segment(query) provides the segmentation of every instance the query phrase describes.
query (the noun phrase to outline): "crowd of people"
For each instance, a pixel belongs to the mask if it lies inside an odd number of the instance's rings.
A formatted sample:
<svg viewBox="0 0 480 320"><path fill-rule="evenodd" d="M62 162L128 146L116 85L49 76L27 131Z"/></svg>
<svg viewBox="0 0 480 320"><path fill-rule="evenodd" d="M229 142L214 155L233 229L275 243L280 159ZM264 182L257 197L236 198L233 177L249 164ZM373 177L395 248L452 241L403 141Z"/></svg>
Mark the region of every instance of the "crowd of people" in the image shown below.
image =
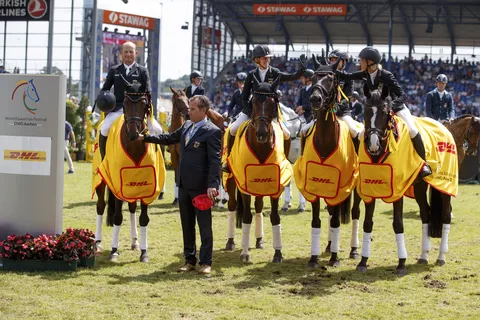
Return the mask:
<svg viewBox="0 0 480 320"><path fill-rule="evenodd" d="M427 93L435 88L436 76L444 73L448 79L446 90L452 94L454 102L456 116L467 114L480 115L480 63L474 63L464 60L444 61L440 59L435 61L426 57L419 60L405 58L400 60L397 58L392 61L391 70L407 95L407 105L415 116L426 116L425 106ZM230 71L226 72L225 76L220 80L220 84L214 97L213 104L216 110L221 113L226 112L236 88L235 79L237 73L249 71L257 67L250 60L244 58L235 60ZM279 88L283 93L282 103L289 107L295 109L302 83L299 79L292 82L281 84ZM286 72L293 72L299 69L299 58L284 59L286 57L272 57L270 65ZM350 58L345 70L352 72L359 69L354 58ZM364 100L361 84L356 82L354 89L360 93L360 103ZM382 65L387 69L387 61L383 60ZM314 68L309 62L308 68Z"/></svg>

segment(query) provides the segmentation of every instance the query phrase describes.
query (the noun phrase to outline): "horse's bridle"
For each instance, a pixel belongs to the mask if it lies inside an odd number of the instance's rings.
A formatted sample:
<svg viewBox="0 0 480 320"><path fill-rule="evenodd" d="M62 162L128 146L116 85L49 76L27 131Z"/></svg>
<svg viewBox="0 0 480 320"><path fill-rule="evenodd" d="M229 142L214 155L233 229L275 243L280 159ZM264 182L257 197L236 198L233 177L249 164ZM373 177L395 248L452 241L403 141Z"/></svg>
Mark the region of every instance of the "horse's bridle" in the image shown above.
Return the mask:
<svg viewBox="0 0 480 320"><path fill-rule="evenodd" d="M321 75L323 77L314 85L312 85L312 93L314 88L318 89L323 95L327 96L327 99L322 103L320 107L313 107L312 105L312 110L317 111L321 110L325 105L329 107L330 108L334 105L337 92L336 88L338 84L338 80L335 76L335 73L331 71L317 71L313 74L317 75ZM324 77L330 75L334 75L333 84L333 86L334 90L329 94L328 95L328 91L321 83L320 85L320 80L324 78Z"/></svg>
<svg viewBox="0 0 480 320"><path fill-rule="evenodd" d="M173 104L177 111L181 114L184 119L184 120L188 120L188 113L189 107L188 109L188 104L181 109L178 108L178 104L176 100L178 99L174 99L173 102Z"/></svg>
<svg viewBox="0 0 480 320"><path fill-rule="evenodd" d="M270 118L266 116L255 116L250 123L251 126L257 130L258 128L257 129L256 121L263 121L266 123L267 127L270 127L272 120L273 122L273 118L274 117ZM267 98L262 103L262 107L267 100L269 96L270 97L274 98L275 103L278 109L278 102L279 104L278 98L276 93L267 93L254 91L253 94L256 95L260 95L267 96Z"/></svg>
<svg viewBox="0 0 480 320"><path fill-rule="evenodd" d="M128 125L132 123L136 124L138 130L140 131L139 134L143 134L147 130L147 126L145 124L145 116L148 116L151 108L151 101L150 96L148 92L144 93L137 93L125 92L125 97L129 99L129 102L136 103L143 99L147 99L144 108L144 116L143 118L136 116L131 116L127 117L124 111L124 115L125 124L124 129L127 134L128 132Z"/></svg>
<svg viewBox="0 0 480 320"><path fill-rule="evenodd" d="M381 141L384 141L388 139L389 135L389 130L393 130L393 116L392 111L388 112L388 123L385 129L371 128L365 129L365 142L368 143L372 134L376 133ZM367 104L364 106L373 107L378 107Z"/></svg>
<svg viewBox="0 0 480 320"><path fill-rule="evenodd" d="M465 139L463 143L463 147L466 154L469 154L470 144L469 140L472 127L475 122L475 116L472 116L469 126L467 130Z"/></svg>

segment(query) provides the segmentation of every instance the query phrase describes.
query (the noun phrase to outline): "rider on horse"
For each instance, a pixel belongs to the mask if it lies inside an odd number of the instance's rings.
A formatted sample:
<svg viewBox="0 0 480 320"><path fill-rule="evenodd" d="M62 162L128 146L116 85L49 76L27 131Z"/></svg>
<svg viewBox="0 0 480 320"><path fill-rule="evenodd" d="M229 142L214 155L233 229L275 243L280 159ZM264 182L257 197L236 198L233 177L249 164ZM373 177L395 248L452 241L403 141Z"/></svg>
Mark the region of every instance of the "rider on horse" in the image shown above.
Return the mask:
<svg viewBox="0 0 480 320"><path fill-rule="evenodd" d="M410 136L414 147L419 156L425 161L425 163L419 175L423 178L432 174L431 168L426 162L426 157L425 147L421 136L415 124L409 109L405 104L406 96L403 90L391 72L383 69L380 63L382 58L380 53L375 47L367 46L359 53L361 67L361 71L351 73L347 73L343 71L337 71L336 74L339 79L348 80L362 80L371 92L377 89L381 90L384 84L389 87L389 94L392 99L392 108L394 113L405 122L409 129ZM348 122L351 132L353 131L353 126Z"/></svg>
<svg viewBox="0 0 480 320"><path fill-rule="evenodd" d="M201 82L203 78L202 72L195 70L194 69L190 75L190 80L191 84L187 87L186 91L186 95L189 100L192 96L199 95L204 95L205 93L205 89L201 86Z"/></svg>
<svg viewBox="0 0 480 320"><path fill-rule="evenodd" d="M241 111L243 106L242 97L242 93L247 75L245 72L239 72L236 76L236 82L238 89L234 92L230 103L227 108L228 114L228 118L233 119L234 119L239 115Z"/></svg>
<svg viewBox="0 0 480 320"><path fill-rule="evenodd" d="M274 67L270 66L270 59L271 55L269 47L264 45L257 45L253 50L252 55L253 61L256 63L257 67L248 73L245 83L244 89L242 93L243 103L243 109L234 123L230 126L230 136L227 142L227 153L229 155L234 142L235 136L239 127L245 122L250 119L252 112L251 96L253 88L254 76L261 82L273 83L276 78L280 77L280 82L297 80L302 76L307 67L306 57L302 54L300 58L301 69L295 73L285 73ZM230 169L227 165L224 165L221 170L230 174ZM290 134L287 128L282 127L285 136L289 136Z"/></svg>
<svg viewBox="0 0 480 320"><path fill-rule="evenodd" d="M147 68L136 63L135 59L138 53L136 50L136 45L132 42L125 42L122 46L121 50L123 63L112 67L109 71L105 82L99 95L100 101L96 103L103 103L104 91L109 91L113 85L114 87L114 94L116 98L115 108L107 114L101 127L99 141L99 147L102 159L105 157L106 145L108 135L110 128L117 118L123 115L123 103L125 96L126 86L129 86L124 82L127 81L135 85L136 84L140 85L138 92L151 92L151 87L150 80Z"/></svg>
<svg viewBox="0 0 480 320"><path fill-rule="evenodd" d="M304 73L301 78L302 82L304 86L301 88L297 102L297 107L295 110L299 117L303 118L304 122L309 123L312 119L312 112L310 100L310 96L312 91L312 78L314 74L314 71L310 69L306 69Z"/></svg>

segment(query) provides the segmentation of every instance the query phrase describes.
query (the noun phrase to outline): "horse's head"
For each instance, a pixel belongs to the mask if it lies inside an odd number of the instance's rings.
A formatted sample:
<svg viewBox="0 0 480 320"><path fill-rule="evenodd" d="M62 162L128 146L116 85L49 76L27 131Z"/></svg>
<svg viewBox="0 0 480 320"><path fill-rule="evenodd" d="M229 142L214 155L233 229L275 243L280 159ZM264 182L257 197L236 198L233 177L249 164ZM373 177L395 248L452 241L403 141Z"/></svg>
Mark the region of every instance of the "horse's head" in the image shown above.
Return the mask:
<svg viewBox="0 0 480 320"><path fill-rule="evenodd" d="M146 129L145 118L151 111L152 113L151 106L150 96L148 92L139 92L135 90L130 90L127 86L127 91L125 92L125 96L123 106L123 110L124 114L125 124L124 128L129 140L133 141L137 140L138 136L143 133Z"/></svg>
<svg viewBox="0 0 480 320"><path fill-rule="evenodd" d="M365 128L365 138L364 140L368 151L372 156L376 156L380 154L382 150L386 150L386 146L388 135L388 131L389 127L392 123L391 106L391 99L389 96L389 91L388 87L384 85L382 91L376 90L370 92L366 84L364 87L364 93L367 98L366 101L364 114Z"/></svg>
<svg viewBox="0 0 480 320"><path fill-rule="evenodd" d="M465 152L467 155L476 156L478 150L478 146L480 141L480 118L472 116L469 126L467 130L465 144Z"/></svg>
<svg viewBox="0 0 480 320"><path fill-rule="evenodd" d="M310 97L310 101L313 111L319 112L322 108L327 109L335 102L337 94L337 80L335 76L335 72L338 65L339 61L338 61L332 65L319 65L314 74L312 78L312 91Z"/></svg>
<svg viewBox="0 0 480 320"><path fill-rule="evenodd" d="M177 90L170 87L170 89L173 94L172 98L172 102L173 106L177 112L181 115L182 115L185 120L189 119L188 113L189 109L189 103L188 99L184 90Z"/></svg>
<svg viewBox="0 0 480 320"><path fill-rule="evenodd" d="M33 82L33 80L32 78L29 82L29 84L26 90L26 94L33 102L37 103L40 99L36 88Z"/></svg>
<svg viewBox="0 0 480 320"><path fill-rule="evenodd" d="M269 142L271 122L277 114L278 97L276 92L280 79L278 76L272 84L263 82L261 84L258 79L254 76L253 93L252 103L253 107L252 120L251 125L255 128L256 132L257 141L261 143Z"/></svg>

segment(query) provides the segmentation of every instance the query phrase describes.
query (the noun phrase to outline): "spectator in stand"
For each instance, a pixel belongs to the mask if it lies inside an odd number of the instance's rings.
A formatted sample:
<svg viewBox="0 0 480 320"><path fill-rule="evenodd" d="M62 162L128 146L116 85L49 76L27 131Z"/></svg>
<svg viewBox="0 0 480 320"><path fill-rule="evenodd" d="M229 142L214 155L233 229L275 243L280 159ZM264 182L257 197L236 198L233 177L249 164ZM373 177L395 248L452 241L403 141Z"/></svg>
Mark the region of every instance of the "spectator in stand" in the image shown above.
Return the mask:
<svg viewBox="0 0 480 320"><path fill-rule="evenodd" d="M426 116L438 121L445 120L453 120L455 116L455 110L453 102L453 97L449 92L445 90L448 80L445 74L439 74L436 78L436 89L433 90L427 93L426 100Z"/></svg>

